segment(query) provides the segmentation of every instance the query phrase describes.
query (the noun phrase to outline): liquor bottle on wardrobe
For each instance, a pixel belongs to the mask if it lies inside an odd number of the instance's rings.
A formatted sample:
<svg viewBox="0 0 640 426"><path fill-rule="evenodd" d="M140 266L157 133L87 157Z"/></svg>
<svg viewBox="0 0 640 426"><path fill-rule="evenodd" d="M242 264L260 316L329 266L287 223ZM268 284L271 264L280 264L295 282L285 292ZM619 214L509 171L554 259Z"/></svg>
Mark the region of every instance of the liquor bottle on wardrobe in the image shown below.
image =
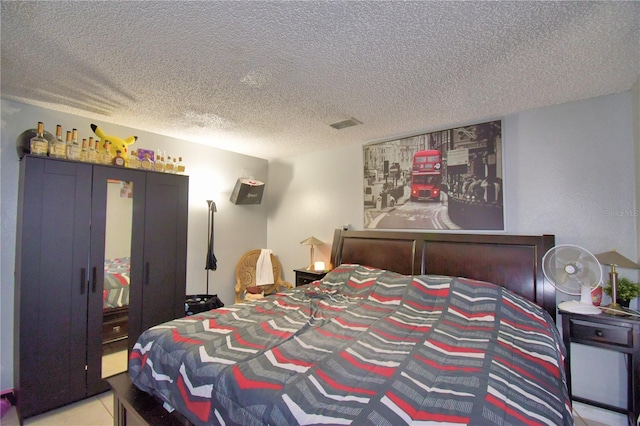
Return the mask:
<svg viewBox="0 0 640 426"><path fill-rule="evenodd" d="M104 164L111 164L112 160L111 151L110 152L111 146L111 142L108 140L104 140L104 142L103 146L104 150L101 154L101 163Z"/></svg>
<svg viewBox="0 0 640 426"><path fill-rule="evenodd" d="M120 167L124 167L125 165L125 160L123 156L122 157L122 153L120 150L116 150L116 154L113 158L112 161L112 165Z"/></svg>
<svg viewBox="0 0 640 426"><path fill-rule="evenodd" d="M168 156L166 161L165 164L165 170L163 170L167 173L171 173L171 174L175 173L175 168L174 170L175 165L170 156Z"/></svg>
<svg viewBox="0 0 640 426"><path fill-rule="evenodd" d="M53 142L51 151L50 152L50 156L57 158L66 159L66 144L62 137L63 130L61 125L56 125L56 138Z"/></svg>
<svg viewBox="0 0 640 426"><path fill-rule="evenodd" d="M139 169L140 167L140 160L138 156L137 150L133 150L129 156L128 163L128 167L134 169Z"/></svg>
<svg viewBox="0 0 640 426"><path fill-rule="evenodd" d="M47 140L44 136L44 126L43 122L38 122L37 129L37 133L35 137L31 138L30 143L30 153L34 155L47 156L49 148L49 144Z"/></svg>
<svg viewBox="0 0 640 426"><path fill-rule="evenodd" d="M66 156L68 159L72 159L70 156L70 149L72 142L72 133L71 131L67 131L66 134L66 140L65 144L66 152Z"/></svg>
<svg viewBox="0 0 640 426"><path fill-rule="evenodd" d="M140 168L146 170L150 170L148 171L154 170L155 164L154 166L154 161L151 160L149 153L144 153L144 157L141 161Z"/></svg>
<svg viewBox="0 0 640 426"><path fill-rule="evenodd" d="M81 161L85 162L89 160L87 160L88 154L88 142L86 138L83 138L81 147L80 160Z"/></svg>
<svg viewBox="0 0 640 426"><path fill-rule="evenodd" d="M155 171L162 172L166 171L165 170L165 166L164 157L162 156L158 156L157 160L155 162Z"/></svg>
<svg viewBox="0 0 640 426"><path fill-rule="evenodd" d="M96 150L95 145L95 141L93 137L90 137L89 140L87 156L87 161L91 163L98 163L98 153Z"/></svg>
<svg viewBox="0 0 640 426"><path fill-rule="evenodd" d="M55 145L55 138L54 140L48 141L48 156L53 157L55 157L54 153ZM59 129L56 129L56 133L58 130Z"/></svg>
<svg viewBox="0 0 640 426"><path fill-rule="evenodd" d="M176 168L176 173L180 174L184 174L185 172L185 165L181 156L179 159Z"/></svg>
<svg viewBox="0 0 640 426"><path fill-rule="evenodd" d="M81 147L78 143L77 138L77 129L73 129L72 132L67 132L67 159L74 160L80 160Z"/></svg>

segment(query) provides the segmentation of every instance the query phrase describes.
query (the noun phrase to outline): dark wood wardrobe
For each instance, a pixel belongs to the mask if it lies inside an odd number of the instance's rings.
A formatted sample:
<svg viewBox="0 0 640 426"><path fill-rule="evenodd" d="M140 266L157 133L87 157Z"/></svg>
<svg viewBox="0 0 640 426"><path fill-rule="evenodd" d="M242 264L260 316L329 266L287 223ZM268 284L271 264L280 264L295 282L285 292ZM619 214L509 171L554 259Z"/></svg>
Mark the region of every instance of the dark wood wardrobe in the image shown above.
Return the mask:
<svg viewBox="0 0 640 426"><path fill-rule="evenodd" d="M130 351L138 336L147 328L184 315L186 271L188 197L188 176L176 175L39 157L27 155L21 159L17 221L14 354L14 383L20 420L108 390L103 369L103 294L106 241L119 232L130 233L130 240L118 243L128 248L130 256L127 347ZM115 184L129 207L121 210L108 209L108 184Z"/></svg>

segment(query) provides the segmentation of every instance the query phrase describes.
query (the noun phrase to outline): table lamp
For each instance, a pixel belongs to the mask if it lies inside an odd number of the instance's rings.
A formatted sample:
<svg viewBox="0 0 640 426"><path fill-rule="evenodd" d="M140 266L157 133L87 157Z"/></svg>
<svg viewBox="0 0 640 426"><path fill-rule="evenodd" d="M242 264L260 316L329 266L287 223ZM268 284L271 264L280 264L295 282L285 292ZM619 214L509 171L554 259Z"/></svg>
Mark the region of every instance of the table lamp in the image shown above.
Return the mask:
<svg viewBox="0 0 640 426"><path fill-rule="evenodd" d="M324 244L322 241L312 236L300 242L300 244L305 245L310 245L310 263L307 269L310 270L314 270L314 246Z"/></svg>
<svg viewBox="0 0 640 426"><path fill-rule="evenodd" d="M617 302L617 283L618 275L616 267L619 267L633 269L640 269L640 265L620 254L614 249L610 251L601 253L595 255L596 259L603 265L608 265L612 268L609 273L610 281L612 289L612 303L606 307L612 310L606 313L624 315L624 312L621 306Z"/></svg>

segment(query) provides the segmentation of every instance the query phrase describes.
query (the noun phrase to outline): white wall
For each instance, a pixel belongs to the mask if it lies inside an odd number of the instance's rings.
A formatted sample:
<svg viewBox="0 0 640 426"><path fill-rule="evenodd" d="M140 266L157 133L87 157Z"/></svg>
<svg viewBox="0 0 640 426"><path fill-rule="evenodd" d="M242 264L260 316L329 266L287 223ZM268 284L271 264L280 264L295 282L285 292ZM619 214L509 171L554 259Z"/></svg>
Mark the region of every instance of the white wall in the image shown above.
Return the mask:
<svg viewBox="0 0 640 426"><path fill-rule="evenodd" d="M308 266L310 261L310 247L298 244L309 236L314 236L326 243L315 247L315 260L322 260L329 264L331 247L334 229L349 224L359 229L363 228L362 169L362 149L358 144L335 150L317 152L271 161L269 165L269 174L270 184L267 189L269 197L268 245L277 254L283 265L285 279L292 283L296 280L292 269Z"/></svg>
<svg viewBox="0 0 640 426"><path fill-rule="evenodd" d="M556 244L571 243L583 246L596 253L614 248L631 259L638 260L638 232L635 215L638 190L635 179L633 125L631 92L627 92L583 101L541 108L503 117L503 146L505 157L505 171L506 231L511 234L556 234ZM305 236L314 235L327 243L316 257L329 262L331 241L334 229L348 223L356 229L363 229L362 146L353 146L336 150L306 154L273 161L269 164L270 199L276 203L269 206L268 244L280 255L287 280L294 281L293 269L307 264L308 249L298 244ZM611 403L624 404L626 400L626 373L621 355L573 344L574 385L584 396ZM615 425L624 420L621 416L604 412L602 422ZM638 280L637 272L619 270L621 274Z"/></svg>
<svg viewBox="0 0 640 426"><path fill-rule="evenodd" d="M138 135L138 140L132 147L166 150L169 155L181 155L185 161L190 178L187 271L187 294L205 293L206 285L206 272L204 268L207 246L207 226L208 210L206 200L213 199L218 207L215 216L215 253L218 260L218 270L210 272L210 281L209 293L217 293L226 305L232 304L234 299L233 290L235 283L235 264L243 253L251 249L266 247L267 229L267 204L269 196L265 196L261 205L242 206L233 204L228 200L238 177L242 177L243 170L268 184L267 175L268 161L261 159L237 154L176 139L109 124L107 120L96 120L57 112L2 99L1 103L2 117L0 163L0 209L1 213L0 242L0 322L0 390L13 388L13 311L15 243L19 162L16 149L16 138L25 130L34 128L38 121L43 121L47 130L55 129L55 124L61 124L65 130L75 127L79 130L80 138L93 136L90 127L91 122L97 124L107 133L125 138L130 135Z"/></svg>

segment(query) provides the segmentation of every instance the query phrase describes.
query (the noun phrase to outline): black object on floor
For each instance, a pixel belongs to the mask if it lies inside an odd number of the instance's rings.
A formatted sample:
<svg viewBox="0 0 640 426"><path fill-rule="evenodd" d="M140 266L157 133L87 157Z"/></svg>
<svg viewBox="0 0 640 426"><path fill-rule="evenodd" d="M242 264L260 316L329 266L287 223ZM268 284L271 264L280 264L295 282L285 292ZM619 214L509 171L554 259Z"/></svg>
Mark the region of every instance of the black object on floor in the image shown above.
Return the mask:
<svg viewBox="0 0 640 426"><path fill-rule="evenodd" d="M224 306L224 304L217 295L199 294L195 295L187 295L185 303L185 315L190 316L199 313L219 308Z"/></svg>

